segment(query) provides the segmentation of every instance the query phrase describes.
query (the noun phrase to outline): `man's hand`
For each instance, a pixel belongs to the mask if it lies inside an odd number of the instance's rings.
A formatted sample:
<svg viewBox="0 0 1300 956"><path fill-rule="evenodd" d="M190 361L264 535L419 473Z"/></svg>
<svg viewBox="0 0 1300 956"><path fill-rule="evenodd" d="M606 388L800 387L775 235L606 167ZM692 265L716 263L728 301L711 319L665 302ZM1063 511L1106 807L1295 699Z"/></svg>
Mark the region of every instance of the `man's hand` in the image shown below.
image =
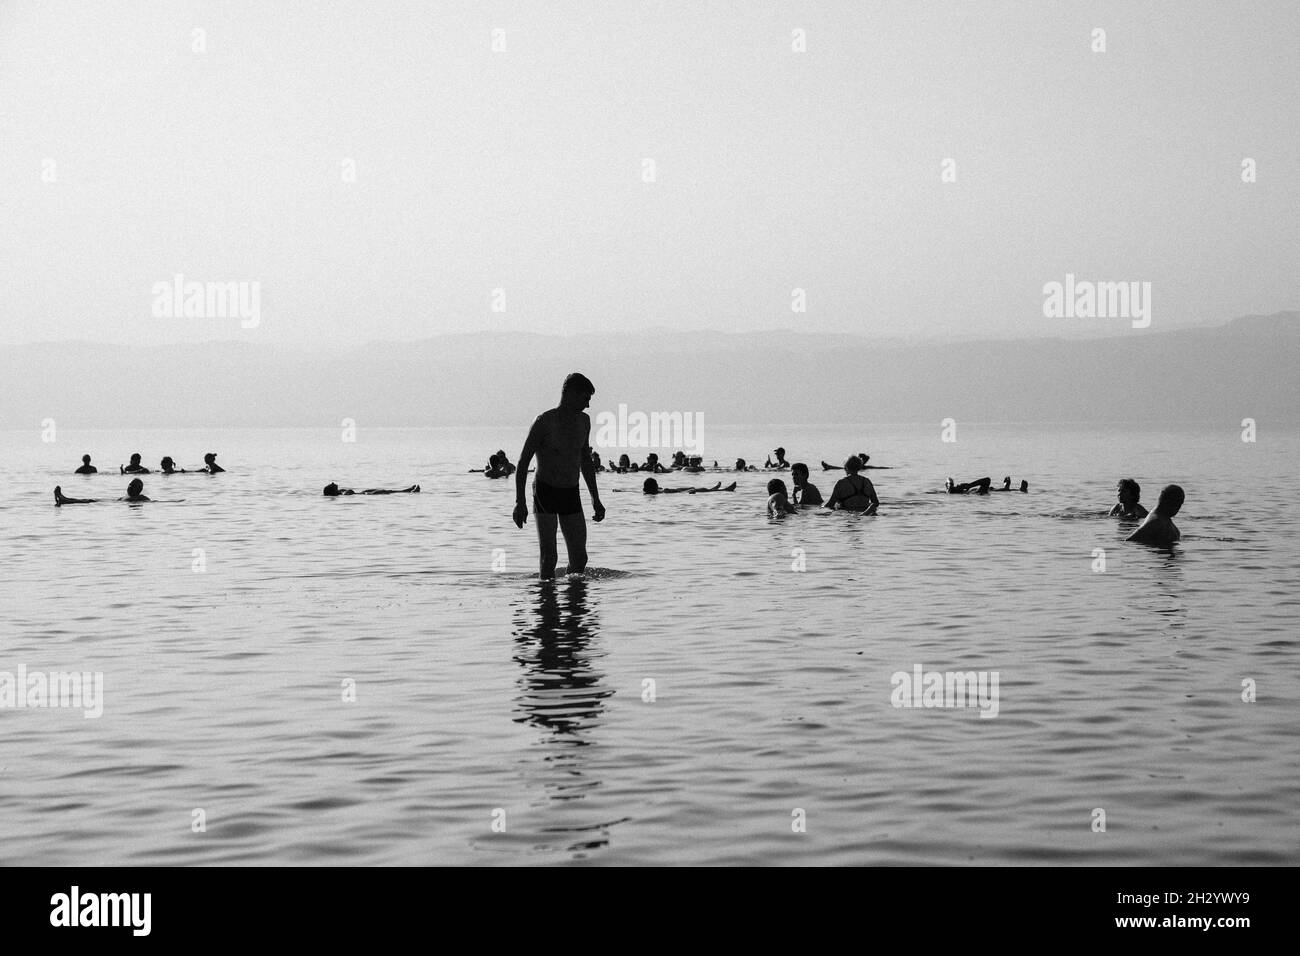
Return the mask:
<svg viewBox="0 0 1300 956"><path fill-rule="evenodd" d="M518 528L522 529L528 516L528 510L525 502L518 502L515 507L513 514L513 519Z"/></svg>
<svg viewBox="0 0 1300 956"><path fill-rule="evenodd" d="M593 520L599 522L604 519L606 511L599 498L594 498L592 501L593 513Z"/></svg>

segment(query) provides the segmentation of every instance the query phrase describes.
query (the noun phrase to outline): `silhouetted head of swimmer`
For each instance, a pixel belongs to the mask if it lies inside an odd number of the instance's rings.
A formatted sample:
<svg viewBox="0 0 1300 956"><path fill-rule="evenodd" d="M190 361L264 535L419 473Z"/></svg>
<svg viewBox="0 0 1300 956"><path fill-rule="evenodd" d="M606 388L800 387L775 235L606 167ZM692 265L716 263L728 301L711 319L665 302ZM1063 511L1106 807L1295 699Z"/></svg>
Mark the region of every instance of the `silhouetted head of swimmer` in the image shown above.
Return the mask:
<svg viewBox="0 0 1300 956"><path fill-rule="evenodd" d="M745 470L747 466L746 461L742 458L737 458L735 465L735 470Z"/></svg>
<svg viewBox="0 0 1300 956"><path fill-rule="evenodd" d="M174 470L174 460L169 456L165 456L161 462L161 469L165 472L169 472Z"/></svg>
<svg viewBox="0 0 1300 956"><path fill-rule="evenodd" d="M778 461L784 460L785 453L785 449L783 447L779 447L774 450L774 452Z"/></svg>
<svg viewBox="0 0 1300 956"><path fill-rule="evenodd" d="M797 484L802 483L807 481L809 476L809 471L808 466L804 463L800 462L793 465L791 469L792 478Z"/></svg>
<svg viewBox="0 0 1300 956"><path fill-rule="evenodd" d="M659 487L656 480L653 478L647 478L643 484L643 491L645 494L654 495L659 493Z"/></svg>
<svg viewBox="0 0 1300 956"><path fill-rule="evenodd" d="M340 492L339 487L336 483L330 483L325 486L323 492L324 496L339 496Z"/></svg>
<svg viewBox="0 0 1300 956"><path fill-rule="evenodd" d="M91 461L91 456L88 454L82 456L83 465L89 465Z"/></svg>
<svg viewBox="0 0 1300 956"><path fill-rule="evenodd" d="M628 454L621 454L619 458L619 466L623 468L627 468L630 464L630 460Z"/></svg>
<svg viewBox="0 0 1300 956"><path fill-rule="evenodd" d="M783 494L787 493L787 489L783 480L774 478L769 481L767 485L768 496L780 493Z"/></svg>
<svg viewBox="0 0 1300 956"><path fill-rule="evenodd" d="M139 497L143 492L143 483L141 479L135 478L129 484L127 490L127 496L130 498Z"/></svg>
<svg viewBox="0 0 1300 956"><path fill-rule="evenodd" d="M865 468L870 456L862 452L858 452L857 457Z"/></svg>
<svg viewBox="0 0 1300 956"><path fill-rule="evenodd" d="M844 469L848 474L857 474L861 469L863 464L859 457L855 456L851 456L845 460Z"/></svg>
<svg viewBox="0 0 1300 956"><path fill-rule="evenodd" d="M1185 500L1184 490L1179 485L1168 485L1161 491L1156 509L1156 513L1162 517L1171 518L1178 514Z"/></svg>
<svg viewBox="0 0 1300 956"><path fill-rule="evenodd" d="M214 463L216 457L216 453L206 453L204 456L204 463L210 465Z"/></svg>
<svg viewBox="0 0 1300 956"><path fill-rule="evenodd" d="M579 372L575 372L567 376L562 386L561 407L574 411L581 411L587 408L595 391L594 386L586 376Z"/></svg>
<svg viewBox="0 0 1300 956"><path fill-rule="evenodd" d="M1140 486L1138 482L1131 478L1121 478L1117 484L1117 497L1119 502L1124 505L1130 507L1136 504L1140 501Z"/></svg>
<svg viewBox="0 0 1300 956"><path fill-rule="evenodd" d="M131 455L129 464L132 466L139 466L141 462L142 457L140 453L135 453Z"/></svg>

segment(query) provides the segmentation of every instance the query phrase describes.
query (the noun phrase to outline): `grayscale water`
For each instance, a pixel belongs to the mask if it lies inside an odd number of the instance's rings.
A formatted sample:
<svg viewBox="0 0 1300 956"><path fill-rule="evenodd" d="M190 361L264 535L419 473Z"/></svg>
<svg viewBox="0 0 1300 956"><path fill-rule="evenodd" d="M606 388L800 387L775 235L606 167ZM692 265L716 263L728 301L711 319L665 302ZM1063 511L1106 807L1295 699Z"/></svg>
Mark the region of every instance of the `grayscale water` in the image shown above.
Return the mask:
<svg viewBox="0 0 1300 956"><path fill-rule="evenodd" d="M638 476L600 476L608 519L590 527L591 575L545 587L535 580L535 530L512 526L513 483L465 474L499 446L516 456L526 423L515 429L362 430L351 445L335 429L92 433L0 434L1 670L103 672L104 715L87 720L78 709L0 709L0 861L11 864L685 864L1213 864L1300 863L1300 732L1295 477L1300 471L1300 440L1262 424L1257 444L1242 443L1236 420L1215 428L960 426L956 444L941 443L938 424L842 430L800 426L706 430L706 457L759 461L778 443L812 465L862 449L896 470L870 472L883 502L876 518L826 513L767 519L763 474L743 475L734 495L643 497ZM919 664L926 669L1000 672L999 715L983 720L975 709L893 708L890 675ZM1149 508L1169 480L1186 488L1182 542L1169 554L1123 543L1119 523L1105 517L1119 476L1137 477ZM195 468L213 450L229 473L146 478L146 493L184 502L53 507L51 490L110 499L125 493L120 475L71 476L85 451L114 472L133 450ZM1028 478L1032 491L975 498L930 494L943 480L1008 475ZM422 495L325 500L319 490L330 480L357 487L423 485ZM1256 681L1258 700L1242 702L1244 679ZM1092 831L1094 809L1105 809L1106 833ZM1095 548L1105 549L1106 572L1094 572Z"/></svg>

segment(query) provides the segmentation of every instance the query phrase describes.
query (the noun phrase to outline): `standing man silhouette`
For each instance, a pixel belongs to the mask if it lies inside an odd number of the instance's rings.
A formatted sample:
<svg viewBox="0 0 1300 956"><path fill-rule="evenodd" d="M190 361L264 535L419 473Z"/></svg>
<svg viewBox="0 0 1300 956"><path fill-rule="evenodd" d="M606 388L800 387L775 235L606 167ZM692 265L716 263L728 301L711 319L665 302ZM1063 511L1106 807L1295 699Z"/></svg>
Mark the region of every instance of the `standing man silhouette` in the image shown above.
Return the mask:
<svg viewBox="0 0 1300 956"><path fill-rule="evenodd" d="M599 497L589 441L591 420L585 411L594 392L594 385L583 374L574 372L565 379L559 405L540 414L532 425L519 457L516 475L516 504L512 519L521 530L527 518L526 489L529 467L535 455L537 463L534 485L534 510L540 549L540 578L553 578L557 561L556 533L557 523L564 536L569 559L568 573L580 573L587 566L586 529L579 492L579 474L585 479L593 509L593 521L602 521L606 513Z"/></svg>

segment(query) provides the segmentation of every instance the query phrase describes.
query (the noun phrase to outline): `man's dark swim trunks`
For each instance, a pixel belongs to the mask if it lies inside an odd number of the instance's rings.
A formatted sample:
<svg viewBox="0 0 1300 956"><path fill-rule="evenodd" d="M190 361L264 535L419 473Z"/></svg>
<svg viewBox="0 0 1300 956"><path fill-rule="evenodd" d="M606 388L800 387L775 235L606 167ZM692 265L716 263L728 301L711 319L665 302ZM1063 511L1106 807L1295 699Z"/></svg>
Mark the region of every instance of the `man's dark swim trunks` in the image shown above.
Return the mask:
<svg viewBox="0 0 1300 956"><path fill-rule="evenodd" d="M582 507L578 487L568 488L559 488L534 480L534 511L538 514L566 515L581 513Z"/></svg>

